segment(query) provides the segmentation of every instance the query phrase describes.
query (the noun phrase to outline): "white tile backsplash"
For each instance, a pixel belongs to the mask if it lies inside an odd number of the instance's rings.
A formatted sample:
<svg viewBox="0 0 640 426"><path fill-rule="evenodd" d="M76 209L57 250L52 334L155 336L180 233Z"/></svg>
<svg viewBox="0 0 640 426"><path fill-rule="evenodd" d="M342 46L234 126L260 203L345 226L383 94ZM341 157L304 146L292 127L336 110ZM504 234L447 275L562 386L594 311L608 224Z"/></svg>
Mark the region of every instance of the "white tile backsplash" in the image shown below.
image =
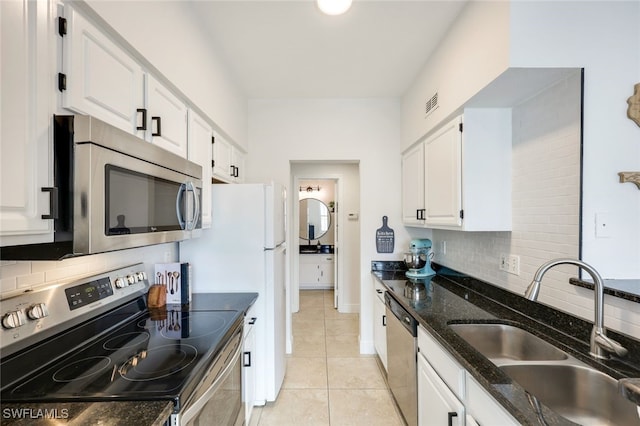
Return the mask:
<svg viewBox="0 0 640 426"><path fill-rule="evenodd" d="M18 292L87 276L141 262L145 262L145 268L148 275L152 276L154 264L169 261L178 261L178 242L152 246L88 256L77 257L60 261L31 261L3 262L0 266L0 290L3 296L9 296Z"/></svg>
<svg viewBox="0 0 640 426"><path fill-rule="evenodd" d="M522 295L538 267L547 260L560 257L579 258L580 185L580 122L575 100L579 97L580 77L576 76L574 80L550 88L513 109L513 143L512 176L513 226L511 232L481 232L477 233L433 230L434 261ZM559 266L545 274L538 301L593 322L594 310L593 292L567 283L570 278L578 276L577 267ZM640 339L640 304L606 295L605 300L605 326ZM520 276L512 275L498 270L499 258L502 253L520 255ZM446 240L447 253L443 256L437 249Z"/></svg>

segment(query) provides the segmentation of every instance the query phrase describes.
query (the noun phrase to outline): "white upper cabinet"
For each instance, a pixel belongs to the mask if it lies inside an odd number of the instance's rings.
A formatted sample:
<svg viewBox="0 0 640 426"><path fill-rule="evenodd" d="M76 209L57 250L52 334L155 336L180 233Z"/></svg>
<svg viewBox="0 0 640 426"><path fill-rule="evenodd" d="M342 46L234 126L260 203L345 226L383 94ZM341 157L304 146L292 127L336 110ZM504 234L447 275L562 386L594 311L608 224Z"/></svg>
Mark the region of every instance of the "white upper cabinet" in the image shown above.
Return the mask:
<svg viewBox="0 0 640 426"><path fill-rule="evenodd" d="M147 130L148 140L157 145L182 157L187 158L187 105L170 90L160 83L153 76L147 75L147 106L148 120Z"/></svg>
<svg viewBox="0 0 640 426"><path fill-rule="evenodd" d="M456 117L438 128L417 145L403 154L403 223L408 226L469 231L511 231L511 110L507 108L466 108L463 116ZM424 178L422 185L416 183L421 167ZM423 153L422 162L418 159L421 151Z"/></svg>
<svg viewBox="0 0 640 426"><path fill-rule="evenodd" d="M189 130L188 153L188 159L202 166L202 191L201 196L202 228L211 228L211 207L212 159L212 154L213 132L208 122L193 111L189 110Z"/></svg>
<svg viewBox="0 0 640 426"><path fill-rule="evenodd" d="M62 95L62 107L77 113L90 115L142 138L182 157L187 158L187 105L182 99L150 74L145 72L140 63L101 29L97 27L75 9L73 3L66 3L64 9L64 13L67 20L67 33L63 38L63 52L62 77L64 88L60 88Z"/></svg>
<svg viewBox="0 0 640 426"><path fill-rule="evenodd" d="M44 1L0 1L0 86L2 90L0 113L0 212L0 240L1 246L48 242L53 241L53 221L42 217L51 214L50 194L42 190L52 186L53 174L50 158L52 154L52 134L51 130L54 93L51 88L54 72L55 34L51 25L55 22L51 3Z"/></svg>
<svg viewBox="0 0 640 426"><path fill-rule="evenodd" d="M423 225L425 208L424 201L425 192L424 189L424 144L420 143L402 155L402 205L403 223L406 225Z"/></svg>
<svg viewBox="0 0 640 426"><path fill-rule="evenodd" d="M244 182L244 154L235 147L218 133L214 135L215 140L213 148L213 159L214 163L213 170L213 177L218 180L229 183L240 183Z"/></svg>
<svg viewBox="0 0 640 426"><path fill-rule="evenodd" d="M67 34L63 36L63 58L62 71L67 89L62 89L62 107L83 114L90 115L140 137L145 139L145 127L143 109L145 105L144 98L144 84L145 74L141 66L125 51L75 9L73 3L66 3L64 9L64 14L67 20Z"/></svg>
<svg viewBox="0 0 640 426"><path fill-rule="evenodd" d="M440 226L446 226L461 227L463 214L461 197L462 189L462 166L461 162L462 140L462 117L458 117L443 126L424 142L424 159L425 169L424 173L425 207L424 224L429 227Z"/></svg>

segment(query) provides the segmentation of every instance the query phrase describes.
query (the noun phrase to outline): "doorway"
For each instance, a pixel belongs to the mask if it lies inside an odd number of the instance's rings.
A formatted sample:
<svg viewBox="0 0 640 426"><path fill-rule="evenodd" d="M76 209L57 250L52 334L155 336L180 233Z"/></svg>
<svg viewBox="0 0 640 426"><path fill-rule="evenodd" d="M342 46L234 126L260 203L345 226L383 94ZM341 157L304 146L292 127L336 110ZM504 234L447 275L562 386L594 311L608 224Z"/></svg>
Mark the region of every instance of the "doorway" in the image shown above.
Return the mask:
<svg viewBox="0 0 640 426"><path fill-rule="evenodd" d="M359 221L348 220L349 215L359 211L359 164L355 162L291 162L291 196L292 204L290 225L291 237L290 275L291 291L291 313L298 312L300 307L300 292L312 289L334 289L334 306L339 313L359 313L359 293L360 273L358 265L360 250L360 238Z"/></svg>

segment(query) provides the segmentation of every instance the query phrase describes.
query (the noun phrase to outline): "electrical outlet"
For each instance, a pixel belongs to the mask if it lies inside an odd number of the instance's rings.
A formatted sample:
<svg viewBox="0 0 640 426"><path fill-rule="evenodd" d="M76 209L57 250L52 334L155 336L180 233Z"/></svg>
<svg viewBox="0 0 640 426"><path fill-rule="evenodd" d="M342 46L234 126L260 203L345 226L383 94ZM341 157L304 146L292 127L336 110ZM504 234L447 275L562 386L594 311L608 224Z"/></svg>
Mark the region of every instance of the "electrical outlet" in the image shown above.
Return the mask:
<svg viewBox="0 0 640 426"><path fill-rule="evenodd" d="M507 273L508 272L515 275L520 275L520 259L518 255L511 255L509 256L508 269Z"/></svg>
<svg viewBox="0 0 640 426"><path fill-rule="evenodd" d="M501 254L499 262L499 270L512 274L516 275L520 275L520 259L518 255L513 255Z"/></svg>
<svg viewBox="0 0 640 426"><path fill-rule="evenodd" d="M502 254L500 255L499 266L499 270L503 271L508 272L509 268L509 262L508 258L506 254Z"/></svg>

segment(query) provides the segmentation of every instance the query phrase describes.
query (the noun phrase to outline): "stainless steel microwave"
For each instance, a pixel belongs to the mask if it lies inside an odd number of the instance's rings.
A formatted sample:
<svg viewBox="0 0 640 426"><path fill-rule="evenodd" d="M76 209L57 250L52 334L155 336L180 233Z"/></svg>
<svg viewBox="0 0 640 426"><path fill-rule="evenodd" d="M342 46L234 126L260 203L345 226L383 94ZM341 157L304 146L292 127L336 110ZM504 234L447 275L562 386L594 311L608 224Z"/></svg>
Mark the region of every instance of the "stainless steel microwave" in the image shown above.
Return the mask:
<svg viewBox="0 0 640 426"><path fill-rule="evenodd" d="M54 187L44 189L50 192L51 203L50 219L54 221L54 241L47 243L1 247L0 256L3 260L35 260L58 259L183 240L199 235L201 228L201 211L202 167L196 164L90 116L75 115L67 116L55 115L54 120Z"/></svg>

